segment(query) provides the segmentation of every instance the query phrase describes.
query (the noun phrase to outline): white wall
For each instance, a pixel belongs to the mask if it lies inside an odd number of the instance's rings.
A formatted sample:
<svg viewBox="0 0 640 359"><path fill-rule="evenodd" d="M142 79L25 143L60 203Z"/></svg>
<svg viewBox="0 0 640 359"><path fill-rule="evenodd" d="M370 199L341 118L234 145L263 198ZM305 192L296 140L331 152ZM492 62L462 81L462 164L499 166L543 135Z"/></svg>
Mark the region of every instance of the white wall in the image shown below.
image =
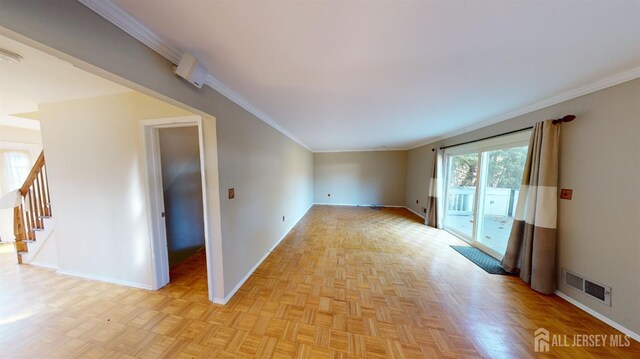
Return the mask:
<svg viewBox="0 0 640 359"><path fill-rule="evenodd" d="M213 249L215 253L224 253L225 258L209 258L209 265L223 264L224 268L217 268L217 272L223 272L224 280L214 283L217 300L222 302L286 232L296 219L313 203L313 158L311 153L211 88L198 89L178 78L172 72L172 64L158 54L76 1L52 2L41 0L28 1L4 0L0 14L0 33L6 36L48 52L77 66L134 89L187 109L199 115L216 117L217 127L205 126L205 152L215 154L207 157L207 171L221 169L213 176L207 173L208 188L220 188L220 192L208 193L211 202L219 203L222 212L218 215L210 214L210 230L222 230L222 245ZM226 192L229 187L236 187L236 199L228 201ZM209 139L217 135L218 143Z"/></svg>
<svg viewBox="0 0 640 359"><path fill-rule="evenodd" d="M635 332L640 334L640 281L637 274L640 270L640 244L637 220L640 216L640 194L637 189L640 176L640 93L640 79L603 90L462 135L450 138L409 151L409 165L407 183L407 206L415 210L421 209L415 203L415 199L426 200L428 183L431 175L433 155L432 148L459 143L523 128L542 120L562 117L568 113L578 116L574 122L562 124L561 135L560 169L559 188L573 188L573 201L559 200L558 245L559 268L565 268L612 287L612 305L609 307L565 285L559 275L560 291L586 306Z"/></svg>
<svg viewBox="0 0 640 359"><path fill-rule="evenodd" d="M314 153L314 203L365 205L377 205L404 206L405 198L407 159L407 151L365 151L361 152L346 152Z"/></svg>
<svg viewBox="0 0 640 359"><path fill-rule="evenodd" d="M39 112L47 165L58 252L58 266L60 271L148 288L153 287L153 281L148 224L146 205L145 168L142 163L140 123L142 119L191 115L188 112L138 93L130 92L116 95L40 105Z"/></svg>
<svg viewBox="0 0 640 359"><path fill-rule="evenodd" d="M41 145L42 141L41 136L41 131L29 129L19 128L8 126L0 126L0 142L14 142L26 144L34 144Z"/></svg>

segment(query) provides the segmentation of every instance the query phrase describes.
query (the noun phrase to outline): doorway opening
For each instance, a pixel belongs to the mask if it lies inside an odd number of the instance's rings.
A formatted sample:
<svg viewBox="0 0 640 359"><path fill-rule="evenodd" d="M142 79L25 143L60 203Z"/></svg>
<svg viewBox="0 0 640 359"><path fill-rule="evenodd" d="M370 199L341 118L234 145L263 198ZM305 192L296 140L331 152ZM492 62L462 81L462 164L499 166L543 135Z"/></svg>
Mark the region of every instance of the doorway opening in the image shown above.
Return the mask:
<svg viewBox="0 0 640 359"><path fill-rule="evenodd" d="M207 277L202 281L207 283L211 273L207 259L209 255L208 241L206 187L202 127L202 121L198 115L141 121L144 152L148 178L148 201L152 239L152 249L156 289L161 288L187 272L192 273L199 271L201 275L205 266ZM212 288L208 285L209 297L212 297Z"/></svg>

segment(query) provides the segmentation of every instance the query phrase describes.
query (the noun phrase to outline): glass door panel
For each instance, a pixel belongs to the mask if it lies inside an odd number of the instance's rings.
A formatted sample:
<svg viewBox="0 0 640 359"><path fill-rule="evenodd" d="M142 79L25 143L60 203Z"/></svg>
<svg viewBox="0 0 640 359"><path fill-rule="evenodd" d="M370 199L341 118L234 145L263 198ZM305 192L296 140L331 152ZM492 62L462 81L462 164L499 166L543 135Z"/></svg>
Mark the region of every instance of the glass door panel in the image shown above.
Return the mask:
<svg viewBox="0 0 640 359"><path fill-rule="evenodd" d="M464 237L468 240L472 239L474 219L474 208L479 159L478 153L468 153L470 154L451 155L448 159L448 168L446 188L447 198L445 203L446 207L445 210L444 227Z"/></svg>
<svg viewBox="0 0 640 359"><path fill-rule="evenodd" d="M475 241L490 250L496 256L501 258L505 253L508 239L512 226L527 154L527 146L521 146L482 152L482 170L477 215L479 219Z"/></svg>

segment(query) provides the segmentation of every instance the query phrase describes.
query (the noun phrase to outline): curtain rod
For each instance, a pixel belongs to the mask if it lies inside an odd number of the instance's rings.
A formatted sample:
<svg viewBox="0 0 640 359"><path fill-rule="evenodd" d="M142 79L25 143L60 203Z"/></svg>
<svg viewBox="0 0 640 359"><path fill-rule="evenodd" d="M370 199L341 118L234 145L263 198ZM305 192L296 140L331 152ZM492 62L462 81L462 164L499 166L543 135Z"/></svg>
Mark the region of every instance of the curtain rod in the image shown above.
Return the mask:
<svg viewBox="0 0 640 359"><path fill-rule="evenodd" d="M481 141L490 139L519 132L529 130L533 128L533 125L528 127L519 129L500 134L490 136L474 140L464 142L452 145L439 147L439 149L444 149L463 145ZM552 121L552 124L557 124L565 122L571 122L577 117L573 115L567 115L563 117ZM431 148L433 152L436 148Z"/></svg>

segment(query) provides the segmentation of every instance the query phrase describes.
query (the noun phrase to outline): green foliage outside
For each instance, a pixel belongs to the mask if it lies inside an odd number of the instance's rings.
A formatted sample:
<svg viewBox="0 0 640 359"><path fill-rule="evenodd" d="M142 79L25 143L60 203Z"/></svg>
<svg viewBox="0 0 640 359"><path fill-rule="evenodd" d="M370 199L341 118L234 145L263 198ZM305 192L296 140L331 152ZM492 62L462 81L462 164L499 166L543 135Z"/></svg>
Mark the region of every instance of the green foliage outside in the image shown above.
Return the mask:
<svg viewBox="0 0 640 359"><path fill-rule="evenodd" d="M527 153L527 146L491 151L487 152L488 167L487 180L487 187L500 188L508 188L517 190L520 188L524 166L526 161ZM450 157L452 161L451 172L449 178L449 183L453 186L464 186L473 187L476 185L478 166L478 153L458 155Z"/></svg>
<svg viewBox="0 0 640 359"><path fill-rule="evenodd" d="M477 153L470 154L456 155L451 157L451 171L449 177L449 185L463 187L464 186L475 187L477 177L478 157Z"/></svg>

